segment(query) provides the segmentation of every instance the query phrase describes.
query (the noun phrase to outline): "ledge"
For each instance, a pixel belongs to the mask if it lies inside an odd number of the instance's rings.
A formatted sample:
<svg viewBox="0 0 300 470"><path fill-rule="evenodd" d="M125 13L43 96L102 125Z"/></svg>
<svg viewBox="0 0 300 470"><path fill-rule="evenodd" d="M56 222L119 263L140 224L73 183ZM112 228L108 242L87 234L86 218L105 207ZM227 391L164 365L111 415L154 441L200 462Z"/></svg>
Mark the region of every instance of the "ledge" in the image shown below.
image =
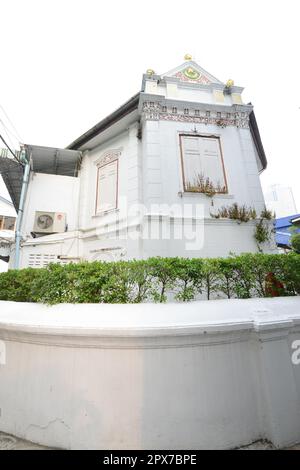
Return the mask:
<svg viewBox="0 0 300 470"><path fill-rule="evenodd" d="M300 439L300 364L292 342L300 337L300 297L284 297L272 299L265 299L201 301L186 303L118 305L108 304L62 304L51 307L28 303L0 302L0 364L1 382L0 393L1 413L0 430L52 448L73 449L125 449L230 449L243 446L263 438L269 440L276 448L291 446Z"/></svg>
<svg viewBox="0 0 300 470"><path fill-rule="evenodd" d="M288 333L289 328L300 329L300 297L284 297L273 299L240 299L200 301L183 304L179 303L159 304L126 304L122 305L108 304L63 304L48 306L37 304L9 302L0 301L0 339L41 344L53 344L60 346L133 348L164 347L178 347L206 344L211 345L246 340L251 332L267 332L278 336L278 330Z"/></svg>

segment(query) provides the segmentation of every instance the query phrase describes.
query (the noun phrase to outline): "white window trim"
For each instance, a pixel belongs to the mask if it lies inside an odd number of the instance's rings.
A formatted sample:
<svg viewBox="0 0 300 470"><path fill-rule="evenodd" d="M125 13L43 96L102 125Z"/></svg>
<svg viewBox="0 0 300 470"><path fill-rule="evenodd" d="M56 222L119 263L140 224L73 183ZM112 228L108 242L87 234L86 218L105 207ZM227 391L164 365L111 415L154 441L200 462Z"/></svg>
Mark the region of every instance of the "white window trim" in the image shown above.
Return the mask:
<svg viewBox="0 0 300 470"><path fill-rule="evenodd" d="M114 150L109 150L102 154L99 159L94 162L97 167L97 172L96 191L95 212L94 216L102 216L118 209L118 200L119 178L119 158L121 154L122 149L112 149ZM116 173L117 171L116 183L115 206L109 209L104 209L102 210L98 208L99 192L99 174L100 170L109 164L114 162L118 163L117 164Z"/></svg>
<svg viewBox="0 0 300 470"><path fill-rule="evenodd" d="M228 189L228 185L226 172L225 168L222 148L221 143L221 138L220 134L203 133L183 131L179 131L178 134L179 139L180 161L181 174L182 192L184 194L190 194L201 195L206 193L189 191L186 187L184 168L184 153L183 149L182 138L186 136L187 137L209 138L213 138L218 140L220 152L221 164L223 172L224 180L226 191L224 192L217 192L215 196L230 196Z"/></svg>

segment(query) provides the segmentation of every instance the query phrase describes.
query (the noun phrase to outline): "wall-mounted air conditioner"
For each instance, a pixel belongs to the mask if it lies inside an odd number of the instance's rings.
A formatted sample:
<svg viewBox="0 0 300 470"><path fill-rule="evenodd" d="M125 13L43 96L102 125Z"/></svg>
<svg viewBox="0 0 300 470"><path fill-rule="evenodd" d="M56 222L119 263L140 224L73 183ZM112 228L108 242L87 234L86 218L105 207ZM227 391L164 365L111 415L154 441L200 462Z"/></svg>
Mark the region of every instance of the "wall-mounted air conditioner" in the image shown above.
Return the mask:
<svg viewBox="0 0 300 470"><path fill-rule="evenodd" d="M66 214L59 212L53 212L35 211L35 218L33 232L38 233L58 233L65 232L66 228Z"/></svg>

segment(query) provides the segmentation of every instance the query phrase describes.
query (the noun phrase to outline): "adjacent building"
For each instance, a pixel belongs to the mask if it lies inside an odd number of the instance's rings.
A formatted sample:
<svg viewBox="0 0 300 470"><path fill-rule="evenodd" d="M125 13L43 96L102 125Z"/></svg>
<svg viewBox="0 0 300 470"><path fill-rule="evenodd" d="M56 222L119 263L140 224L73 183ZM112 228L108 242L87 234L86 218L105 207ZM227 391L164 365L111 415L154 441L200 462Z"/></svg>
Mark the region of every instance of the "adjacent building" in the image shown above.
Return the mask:
<svg viewBox="0 0 300 470"><path fill-rule="evenodd" d="M290 214L297 214L297 209L294 198L292 188L288 186L280 184L275 184L268 187L264 195L267 208L276 214L276 218L289 217Z"/></svg>
<svg viewBox="0 0 300 470"><path fill-rule="evenodd" d="M0 272L7 270L7 262L9 261L11 245L14 241L14 234L16 219L16 213L12 202L1 196L0 197Z"/></svg>
<svg viewBox="0 0 300 470"><path fill-rule="evenodd" d="M291 250L291 238L294 233L300 233L300 214L290 215L285 217L277 218L275 222L276 238L276 242L278 247L285 250Z"/></svg>

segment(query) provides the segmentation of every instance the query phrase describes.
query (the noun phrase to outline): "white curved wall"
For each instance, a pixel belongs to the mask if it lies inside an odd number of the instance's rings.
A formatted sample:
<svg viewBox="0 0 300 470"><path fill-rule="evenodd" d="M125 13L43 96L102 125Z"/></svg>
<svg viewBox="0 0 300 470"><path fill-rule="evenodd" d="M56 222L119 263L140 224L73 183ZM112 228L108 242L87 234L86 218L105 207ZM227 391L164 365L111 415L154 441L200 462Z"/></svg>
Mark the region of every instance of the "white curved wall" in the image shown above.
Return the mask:
<svg viewBox="0 0 300 470"><path fill-rule="evenodd" d="M300 338L300 298L202 301L187 304L91 305L59 305L54 307L0 301L0 430L45 445L71 449L175 449L232 448L263 438L269 439L277 447L287 446L300 441L300 365L292 364L293 343Z"/></svg>

